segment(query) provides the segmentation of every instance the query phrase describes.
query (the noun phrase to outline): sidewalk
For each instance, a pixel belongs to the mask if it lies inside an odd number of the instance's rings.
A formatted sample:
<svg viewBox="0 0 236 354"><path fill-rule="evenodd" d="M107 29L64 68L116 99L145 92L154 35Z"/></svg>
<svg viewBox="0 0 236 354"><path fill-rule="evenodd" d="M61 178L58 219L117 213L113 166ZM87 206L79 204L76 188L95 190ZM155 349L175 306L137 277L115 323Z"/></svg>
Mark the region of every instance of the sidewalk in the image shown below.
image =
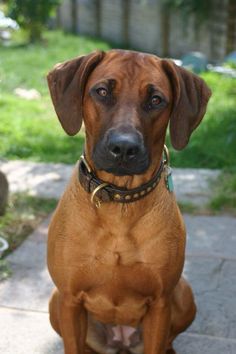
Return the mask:
<svg viewBox="0 0 236 354"><path fill-rule="evenodd" d="M236 305L235 301L236 291L236 219L228 216L194 216L184 215L188 233L185 268L184 272L186 277L190 282L194 291L198 308L197 318L187 332L178 337L174 345L179 354L236 354ZM47 272L45 256L46 250L47 227L49 218L8 258L14 274L7 281L0 283L0 329L1 333L0 348L0 353L13 354L64 354L61 340L50 327L47 310L48 299L52 288L52 284ZM179 188L182 192L185 187L187 173L180 170L180 176L179 181L185 179L184 185L180 182ZM191 202L193 197L198 199L198 195L193 194L197 189L190 189L191 185L189 181L189 191L191 190ZM197 172L193 170L192 175L192 181L198 181ZM13 177L19 169L15 166L12 170ZM46 178L36 186L42 186ZM52 166L48 166L52 174ZM57 172L60 176L60 167ZM26 181L23 175L21 180ZM204 198L208 198L205 193Z"/></svg>
<svg viewBox="0 0 236 354"><path fill-rule="evenodd" d="M42 163L38 163L27 161L18 160L5 162L0 160L0 169L7 174L10 185L11 192L26 192L32 195L39 196L45 198L54 198L59 199L71 174L73 166L64 164ZM184 202L189 202L198 206L206 203L211 196L211 184L219 175L219 170L195 169L183 169L175 168L173 171L173 176L175 188L175 192L179 201Z"/></svg>

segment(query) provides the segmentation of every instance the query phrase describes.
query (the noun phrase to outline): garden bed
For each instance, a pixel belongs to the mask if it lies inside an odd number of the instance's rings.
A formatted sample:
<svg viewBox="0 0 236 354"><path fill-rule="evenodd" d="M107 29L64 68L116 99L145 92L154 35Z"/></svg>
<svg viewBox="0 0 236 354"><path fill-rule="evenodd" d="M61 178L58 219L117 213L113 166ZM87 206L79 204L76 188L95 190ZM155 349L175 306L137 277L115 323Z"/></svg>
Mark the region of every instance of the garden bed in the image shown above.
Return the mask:
<svg viewBox="0 0 236 354"><path fill-rule="evenodd" d="M4 238L8 242L9 246L8 250L5 251L3 255L3 259L0 260L0 280L4 278L9 274L9 270L6 262L4 259L4 257L17 248L25 239L39 224L45 218L54 210L57 203L57 201L53 199L44 199L37 197L32 197L26 194L19 193L11 195L5 215L0 217L0 236Z"/></svg>

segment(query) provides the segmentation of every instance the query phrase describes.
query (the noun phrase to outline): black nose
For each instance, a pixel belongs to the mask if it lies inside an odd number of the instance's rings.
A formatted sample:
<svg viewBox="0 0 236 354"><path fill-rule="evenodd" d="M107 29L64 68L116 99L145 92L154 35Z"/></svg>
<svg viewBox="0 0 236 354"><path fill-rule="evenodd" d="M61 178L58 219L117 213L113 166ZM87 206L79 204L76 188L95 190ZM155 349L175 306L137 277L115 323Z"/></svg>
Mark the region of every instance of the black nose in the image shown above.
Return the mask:
<svg viewBox="0 0 236 354"><path fill-rule="evenodd" d="M114 133L109 136L108 143L108 148L110 155L117 160L128 161L135 158L139 153L140 151L140 138L138 134L134 133Z"/></svg>

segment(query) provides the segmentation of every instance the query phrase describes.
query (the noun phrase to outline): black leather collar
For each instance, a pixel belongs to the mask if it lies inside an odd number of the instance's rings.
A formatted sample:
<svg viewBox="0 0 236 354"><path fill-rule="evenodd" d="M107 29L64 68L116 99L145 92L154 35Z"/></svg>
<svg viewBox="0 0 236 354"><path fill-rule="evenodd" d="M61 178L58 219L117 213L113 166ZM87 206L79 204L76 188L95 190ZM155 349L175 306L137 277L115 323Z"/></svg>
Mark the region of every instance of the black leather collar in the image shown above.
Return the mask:
<svg viewBox="0 0 236 354"><path fill-rule="evenodd" d="M85 191L91 194L91 200L98 208L102 202L132 203L143 198L147 195L152 192L158 184L161 178L161 175L164 169L165 161L162 161L159 168L155 174L150 181L137 187L132 189L122 188L106 182L99 179L91 169L88 164L84 156L81 156L79 164L79 169L78 173L79 181L81 185Z"/></svg>

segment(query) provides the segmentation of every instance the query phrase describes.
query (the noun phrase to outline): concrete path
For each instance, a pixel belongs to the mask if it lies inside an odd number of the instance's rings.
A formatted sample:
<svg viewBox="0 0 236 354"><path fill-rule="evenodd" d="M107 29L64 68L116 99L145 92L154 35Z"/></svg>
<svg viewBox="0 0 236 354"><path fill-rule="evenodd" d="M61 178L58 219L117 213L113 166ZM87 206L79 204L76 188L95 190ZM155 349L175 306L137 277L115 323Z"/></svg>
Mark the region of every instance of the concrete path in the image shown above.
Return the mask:
<svg viewBox="0 0 236 354"><path fill-rule="evenodd" d="M184 274L193 287L198 307L198 315L190 329L185 333L178 337L175 344L178 354L236 354L236 218L225 216L193 216L185 215L188 237ZM47 305L51 290L53 286L47 271L45 258L48 218L8 259L13 271L12 277L0 284L0 353L19 354L31 353L48 354L63 354L63 348L61 340L50 327L48 318ZM17 191L24 186L25 190L41 196L58 198L71 172L71 166L38 164L13 162L0 164L1 169L8 172L8 177L11 183L11 189ZM178 199L183 202L183 198L198 199L201 204L209 199L209 180L215 179L218 172L195 170L175 170L175 183Z"/></svg>
<svg viewBox="0 0 236 354"><path fill-rule="evenodd" d="M190 282L194 290L198 308L197 318L189 330L177 338L175 346L179 354L236 354L236 348L236 233L236 218L223 216L219 217L209 217L203 216L195 217L186 215L185 220L188 232L187 253L184 272L186 277ZM50 327L47 310L48 299L53 285L49 277L46 267L46 243L48 219L24 242L24 244L8 257L13 273L12 277L0 284L0 331L1 335L0 346L0 353L19 354L31 353L48 354L62 354L63 352L61 340Z"/></svg>
<svg viewBox="0 0 236 354"><path fill-rule="evenodd" d="M11 192L26 192L32 195L39 196L46 198L59 198L63 191L71 173L73 166L62 164L51 164L20 161L7 161L9 162L0 161L0 169L7 174L10 184ZM198 206L202 206L208 201L211 196L211 191L212 183L219 175L219 170L195 169L177 169L173 169L173 175L176 195L178 200L182 202L189 202Z"/></svg>

